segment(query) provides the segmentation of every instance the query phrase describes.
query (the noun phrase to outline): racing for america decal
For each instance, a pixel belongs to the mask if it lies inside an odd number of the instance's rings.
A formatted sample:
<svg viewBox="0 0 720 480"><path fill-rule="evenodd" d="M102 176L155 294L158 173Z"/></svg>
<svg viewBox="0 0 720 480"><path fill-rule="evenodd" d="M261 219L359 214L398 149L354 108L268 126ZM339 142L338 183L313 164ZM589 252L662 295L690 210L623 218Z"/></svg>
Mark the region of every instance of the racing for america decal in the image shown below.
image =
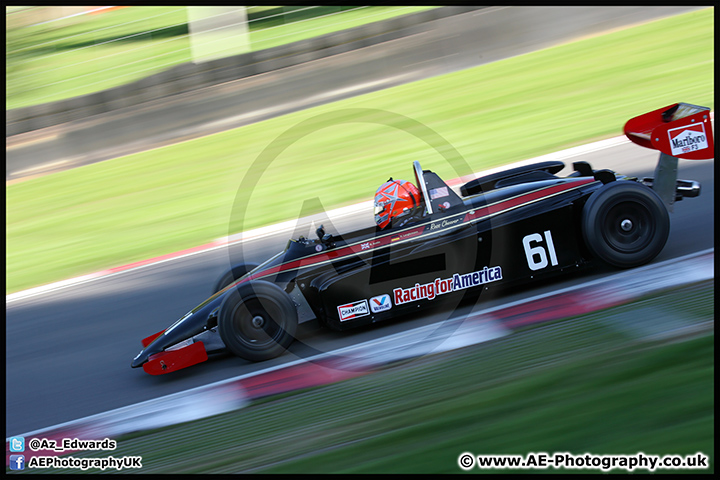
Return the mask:
<svg viewBox="0 0 720 480"><path fill-rule="evenodd" d="M496 281L502 280L502 271L500 266L493 267L485 267L481 270L465 274L454 274L451 278L443 279L438 278L433 282L421 285L416 283L414 287L404 289L398 288L393 290L393 298L395 305L399 305L423 299L432 300L437 296L469 288Z"/></svg>
<svg viewBox="0 0 720 480"><path fill-rule="evenodd" d="M668 130L668 134L672 153L672 155L680 155L699 150L704 149L709 147L703 123L696 123L690 125Z"/></svg>
<svg viewBox="0 0 720 480"><path fill-rule="evenodd" d="M367 299L343 305L337 306L340 321L345 321L364 316L369 315L369 311Z"/></svg>

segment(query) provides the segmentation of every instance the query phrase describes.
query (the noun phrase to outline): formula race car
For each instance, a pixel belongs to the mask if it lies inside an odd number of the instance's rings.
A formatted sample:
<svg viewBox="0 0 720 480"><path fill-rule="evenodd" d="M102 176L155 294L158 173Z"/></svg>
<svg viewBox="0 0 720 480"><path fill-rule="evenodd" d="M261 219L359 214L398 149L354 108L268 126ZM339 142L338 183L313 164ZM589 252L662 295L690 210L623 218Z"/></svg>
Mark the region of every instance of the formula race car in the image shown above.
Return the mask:
<svg viewBox="0 0 720 480"><path fill-rule="evenodd" d="M585 162L573 163L574 172L562 178L556 175L565 165L556 160L515 168L471 180L455 192L436 174L413 163L414 183L391 179L379 188L375 197L375 226L340 235L317 228L317 238L289 239L286 249L260 265L235 265L219 279L211 296L166 329L143 340L143 350L132 360L132 367L141 367L151 375L168 373L207 360L207 354L227 350L250 361L261 361L282 355L294 339L298 324L313 319L330 328L342 330L419 312L425 308L478 295L483 290L496 285L531 282L548 275L569 271L600 261L619 268L632 268L653 260L664 247L670 230L669 211L675 201L700 195L698 182L676 179L678 158L694 159L713 158L714 150L709 108L680 103L630 119L624 133L635 143L661 151L655 178L633 178L607 170L594 170Z"/></svg>

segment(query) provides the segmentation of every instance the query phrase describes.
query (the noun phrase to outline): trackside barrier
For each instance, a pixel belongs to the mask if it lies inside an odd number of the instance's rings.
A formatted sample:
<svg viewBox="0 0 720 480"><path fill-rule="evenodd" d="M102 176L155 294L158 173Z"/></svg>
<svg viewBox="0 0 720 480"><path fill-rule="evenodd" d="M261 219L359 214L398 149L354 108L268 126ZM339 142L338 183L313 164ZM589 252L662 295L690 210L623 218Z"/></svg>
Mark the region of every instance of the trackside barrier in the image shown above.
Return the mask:
<svg viewBox="0 0 720 480"><path fill-rule="evenodd" d="M131 432L148 430L199 419L243 408L253 400L276 394L329 384L367 374L390 363L447 351L481 343L509 334L513 329L588 313L623 304L646 295L714 278L714 248L704 251L619 273L608 277L476 312L464 318L451 319L441 323L428 325L349 347L185 391L20 435L27 438L44 438L48 439L77 438L83 440L114 438ZM59 455L69 452L26 450L25 457ZM6 466L10 456L8 438L6 442Z"/></svg>
<svg viewBox="0 0 720 480"><path fill-rule="evenodd" d="M429 28L425 23L487 7L439 7L430 10L413 13L314 37L292 43L199 63L187 62L138 80L102 91L47 103L14 109L6 111L6 137L132 106L201 88L264 73L404 37Z"/></svg>

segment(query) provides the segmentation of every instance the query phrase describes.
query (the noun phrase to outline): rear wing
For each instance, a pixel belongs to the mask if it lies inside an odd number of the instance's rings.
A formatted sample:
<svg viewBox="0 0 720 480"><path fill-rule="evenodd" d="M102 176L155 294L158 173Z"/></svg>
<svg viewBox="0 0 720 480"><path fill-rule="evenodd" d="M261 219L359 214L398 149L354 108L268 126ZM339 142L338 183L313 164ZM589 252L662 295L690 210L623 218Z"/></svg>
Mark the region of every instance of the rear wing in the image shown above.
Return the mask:
<svg viewBox="0 0 720 480"><path fill-rule="evenodd" d="M659 150L660 154L654 178L651 183L652 187L671 210L676 197L678 159L700 160L714 158L714 145L710 112L710 108L684 103L678 103L632 118L625 124L624 133L633 142L644 147Z"/></svg>
<svg viewBox="0 0 720 480"><path fill-rule="evenodd" d="M699 160L714 158L714 146L710 113L710 108L683 103L678 103L632 118L625 124L624 133L631 141L644 147L658 150L663 153L678 158Z"/></svg>

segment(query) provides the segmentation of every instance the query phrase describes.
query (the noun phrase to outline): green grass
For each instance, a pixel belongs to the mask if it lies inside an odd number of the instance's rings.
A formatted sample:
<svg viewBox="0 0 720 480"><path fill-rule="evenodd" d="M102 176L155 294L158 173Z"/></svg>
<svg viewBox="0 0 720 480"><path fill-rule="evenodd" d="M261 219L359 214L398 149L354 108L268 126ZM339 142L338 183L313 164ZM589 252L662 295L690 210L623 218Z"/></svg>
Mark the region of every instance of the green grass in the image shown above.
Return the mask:
<svg viewBox="0 0 720 480"><path fill-rule="evenodd" d="M95 92L130 82L179 64L193 61L188 32L186 7L129 7L100 14L85 15L43 24L21 27L14 26L13 15L6 15L7 35L6 54L6 110L53 101ZM434 7L399 7L288 7L286 15L280 16L281 10L277 8L255 13L262 7L249 8L250 50L260 50L397 16L429 9ZM244 53L244 50L229 51L227 55Z"/></svg>
<svg viewBox="0 0 720 480"><path fill-rule="evenodd" d="M341 101L180 144L49 175L7 187L7 293L13 291L202 244L229 233L230 218L237 191L252 162L281 134L305 120L352 108L372 108L406 116L433 129L455 147L474 171L617 135L628 118L679 101L714 107L713 9L711 8L450 74ZM403 130L403 122L396 128L370 123L335 123L288 146L264 174L253 193L243 225L247 229L298 217L304 199L318 196L326 208L368 199L387 177L412 179L411 162L416 159L445 178L457 177L456 171L426 143Z"/></svg>
<svg viewBox="0 0 720 480"><path fill-rule="evenodd" d="M475 454L513 454L569 452L573 454L605 454L692 455L699 451L710 457L710 469L692 472L711 473L714 468L714 335L669 338L661 342L630 335L616 328L619 314L640 317L650 310L672 311L686 327L714 319L714 286L708 282L640 302L522 331L492 342L404 363L370 375L289 395L270 397L237 411L180 425L118 438L118 448L112 456L142 455L144 473L460 473L456 458L465 451ZM689 315L684 307L691 297L696 310ZM97 457L97 451L75 456Z"/></svg>

